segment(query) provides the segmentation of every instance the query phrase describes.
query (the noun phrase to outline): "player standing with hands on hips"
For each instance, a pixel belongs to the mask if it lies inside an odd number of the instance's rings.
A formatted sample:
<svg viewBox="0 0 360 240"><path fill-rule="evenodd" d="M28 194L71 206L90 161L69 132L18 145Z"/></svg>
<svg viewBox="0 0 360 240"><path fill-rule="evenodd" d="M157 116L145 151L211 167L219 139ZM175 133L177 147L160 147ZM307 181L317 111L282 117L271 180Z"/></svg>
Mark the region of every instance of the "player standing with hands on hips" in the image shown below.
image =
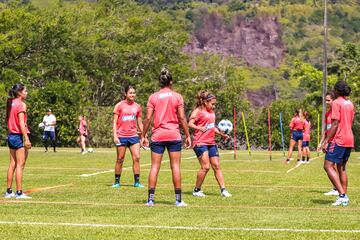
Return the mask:
<svg viewBox="0 0 360 240"><path fill-rule="evenodd" d="M183 129L186 136L185 145L188 149L191 145L191 140L185 115L183 98L180 94L172 90L173 82L172 77L168 70L165 68L160 71L159 82L161 89L150 96L148 100L146 114L143 131L141 135L141 146L149 146L146 134L150 126L151 120L153 119L152 135L150 149L151 147L151 167L148 180L148 195L147 206L154 206L154 201L155 189L165 147L168 151L172 173L172 179L175 190L176 206L182 207L187 205L181 198L181 176L180 167L181 159L182 139L179 128L179 123Z"/></svg>

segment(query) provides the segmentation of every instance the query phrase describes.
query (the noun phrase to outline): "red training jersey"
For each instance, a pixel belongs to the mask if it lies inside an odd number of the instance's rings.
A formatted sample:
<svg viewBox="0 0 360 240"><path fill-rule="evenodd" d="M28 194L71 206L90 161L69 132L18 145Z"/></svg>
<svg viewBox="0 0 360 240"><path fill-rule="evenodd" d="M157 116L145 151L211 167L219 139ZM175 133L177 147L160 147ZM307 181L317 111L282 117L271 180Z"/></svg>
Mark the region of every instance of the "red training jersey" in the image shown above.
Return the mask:
<svg viewBox="0 0 360 240"><path fill-rule="evenodd" d="M26 133L30 134L27 124L27 119L26 104L19 99L20 98L16 98L12 100L11 107L9 114L8 123L7 121L8 128L8 132L11 134L22 134L20 126L19 117L19 113L24 113L24 119L25 123Z"/></svg>
<svg viewBox="0 0 360 240"><path fill-rule="evenodd" d="M296 131L303 131L305 127L304 121L301 120L300 117L293 117L289 125L291 130Z"/></svg>
<svg viewBox="0 0 360 240"><path fill-rule="evenodd" d="M331 126L332 126L331 111L332 113L331 108L326 112L325 117L325 136L327 136L330 132ZM333 138L333 136L330 140L329 138L329 142L332 142Z"/></svg>
<svg viewBox="0 0 360 240"><path fill-rule="evenodd" d="M151 95L148 99L147 108L152 108L154 111L153 123L152 134L152 142L163 141L180 141L181 139L177 114L180 107L184 107L183 99L181 95L173 91L169 88L164 88L159 91Z"/></svg>
<svg viewBox="0 0 360 240"><path fill-rule="evenodd" d="M332 120L338 120L338 127L335 135L333 141L334 142L339 146L344 147L354 147L354 138L352 130L352 125L354 117L355 111L353 103L349 100L344 98L345 97L338 97L337 99L333 101L332 106L332 112L331 116Z"/></svg>
<svg viewBox="0 0 360 240"><path fill-rule="evenodd" d="M129 103L128 101L124 100L115 105L113 113L119 116L116 125L117 132L117 137L134 137L138 136L137 131L137 118L141 116L143 114L142 113L140 105L135 102Z"/></svg>
<svg viewBox="0 0 360 240"><path fill-rule="evenodd" d="M210 145L214 145L216 144L215 137L215 113L212 111L210 112L205 109L203 109L198 111L195 117L195 125L200 127L204 127L208 130L204 132L195 129L193 139L194 137L194 146Z"/></svg>
<svg viewBox="0 0 360 240"><path fill-rule="evenodd" d="M305 126L303 136L303 141L310 141L310 136L311 126L311 122L309 121L305 121L304 126Z"/></svg>
<svg viewBox="0 0 360 240"><path fill-rule="evenodd" d="M80 121L79 127L78 129L81 135L88 136L88 130L86 120L84 120L84 119Z"/></svg>

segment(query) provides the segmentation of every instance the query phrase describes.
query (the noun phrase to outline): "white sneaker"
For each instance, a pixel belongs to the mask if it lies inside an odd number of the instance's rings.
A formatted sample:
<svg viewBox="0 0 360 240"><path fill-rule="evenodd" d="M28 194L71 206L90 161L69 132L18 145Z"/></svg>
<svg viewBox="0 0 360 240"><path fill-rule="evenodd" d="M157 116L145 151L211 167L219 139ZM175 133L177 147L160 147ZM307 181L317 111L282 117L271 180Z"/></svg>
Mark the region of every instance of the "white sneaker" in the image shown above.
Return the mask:
<svg viewBox="0 0 360 240"><path fill-rule="evenodd" d="M187 204L183 201L180 202L176 201L175 205L178 207L185 207L189 205Z"/></svg>
<svg viewBox="0 0 360 240"><path fill-rule="evenodd" d="M333 203L332 206L347 206L349 203L349 199L346 194L345 197L338 197L336 201L336 202Z"/></svg>
<svg viewBox="0 0 360 240"><path fill-rule="evenodd" d="M32 197L25 195L27 194L22 193L21 195L16 194L16 199L32 199Z"/></svg>
<svg viewBox="0 0 360 240"><path fill-rule="evenodd" d="M80 154L84 155L89 152L86 150L84 151Z"/></svg>
<svg viewBox="0 0 360 240"><path fill-rule="evenodd" d="M201 197L205 197L206 195L202 192L204 191L199 191L197 192L193 191L192 195L194 196Z"/></svg>
<svg viewBox="0 0 360 240"><path fill-rule="evenodd" d="M333 189L330 191L323 194L326 196L338 196L339 194L337 190Z"/></svg>
<svg viewBox="0 0 360 240"><path fill-rule="evenodd" d="M232 195L225 189L221 192L221 196L226 197L231 197Z"/></svg>
<svg viewBox="0 0 360 240"><path fill-rule="evenodd" d="M144 205L151 207L155 206L154 205L154 201L149 201Z"/></svg>
<svg viewBox="0 0 360 240"><path fill-rule="evenodd" d="M8 193L7 190L4 194L4 198L14 198L15 197L15 193L14 192Z"/></svg>

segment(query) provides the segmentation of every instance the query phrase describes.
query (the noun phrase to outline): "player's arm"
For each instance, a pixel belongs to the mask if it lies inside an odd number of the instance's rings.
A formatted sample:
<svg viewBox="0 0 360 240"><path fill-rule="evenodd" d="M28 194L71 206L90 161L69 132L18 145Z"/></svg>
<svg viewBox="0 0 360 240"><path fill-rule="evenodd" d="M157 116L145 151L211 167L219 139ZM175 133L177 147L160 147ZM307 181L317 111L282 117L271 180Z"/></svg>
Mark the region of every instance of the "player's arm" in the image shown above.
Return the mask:
<svg viewBox="0 0 360 240"><path fill-rule="evenodd" d="M184 108L183 106L179 106L177 110L177 114L178 118L180 124L183 129L186 136L185 145L186 148L189 148L191 145L191 137L189 131L188 125L186 119Z"/></svg>
<svg viewBox="0 0 360 240"><path fill-rule="evenodd" d="M24 103L24 111L22 111L18 114L19 120L20 129L22 134L24 138L24 142L25 148L30 149L31 147L31 143L30 141L26 130L25 119L26 106Z"/></svg>
<svg viewBox="0 0 360 240"><path fill-rule="evenodd" d="M188 123L188 127L190 128L204 132L208 129L204 128L206 127L202 127L198 126L195 124L196 120L196 116L199 111L199 109L197 108L191 113L190 118Z"/></svg>
<svg viewBox="0 0 360 240"><path fill-rule="evenodd" d="M149 144L149 142L147 138L147 133L149 129L152 118L154 111L155 110L151 107L147 107L146 110L146 114L145 119L143 125L143 131L141 133L141 146L146 146L146 148Z"/></svg>
<svg viewBox="0 0 360 240"><path fill-rule="evenodd" d="M218 129L216 126L215 128L214 131L215 129L215 134L218 135L227 140L228 139L231 137L229 135L225 134Z"/></svg>
<svg viewBox="0 0 360 240"><path fill-rule="evenodd" d="M120 143L118 138L117 135L117 124L119 117L119 115L116 110L117 110L117 105L116 105L114 110L113 113L113 125L112 123L113 131L113 140L115 144L115 145Z"/></svg>
<svg viewBox="0 0 360 240"><path fill-rule="evenodd" d="M140 137L143 131L143 123L142 118L143 117L139 116L137 118L137 125L139 129L140 132L139 133Z"/></svg>

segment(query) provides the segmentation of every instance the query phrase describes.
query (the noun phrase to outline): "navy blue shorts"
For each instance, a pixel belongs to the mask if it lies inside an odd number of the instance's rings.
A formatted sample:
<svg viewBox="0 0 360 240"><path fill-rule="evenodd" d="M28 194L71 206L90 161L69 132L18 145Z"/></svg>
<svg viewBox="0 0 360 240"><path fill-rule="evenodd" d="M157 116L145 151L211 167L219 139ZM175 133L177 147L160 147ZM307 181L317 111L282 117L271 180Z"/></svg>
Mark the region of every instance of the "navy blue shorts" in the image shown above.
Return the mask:
<svg viewBox="0 0 360 240"><path fill-rule="evenodd" d="M330 161L337 164L344 163L346 163L348 160L350 156L352 148L350 147L343 147L339 146L335 143L329 143L327 150L327 152L325 156L325 160Z"/></svg>
<svg viewBox="0 0 360 240"><path fill-rule="evenodd" d="M23 137L22 134L9 134L7 139L9 148L12 149L19 149L23 147L24 147Z"/></svg>
<svg viewBox="0 0 360 240"><path fill-rule="evenodd" d="M309 147L309 141L303 141L302 143L302 147Z"/></svg>
<svg viewBox="0 0 360 240"><path fill-rule="evenodd" d="M43 138L44 141L47 141L50 137L51 141L53 141L55 140L55 132L51 131L44 131Z"/></svg>
<svg viewBox="0 0 360 240"><path fill-rule="evenodd" d="M140 143L140 140L138 136L134 136L136 137L120 137L119 140L120 143L115 145L118 147L122 146L125 147L129 147L135 144Z"/></svg>
<svg viewBox="0 0 360 240"><path fill-rule="evenodd" d="M195 153L198 158L202 156L204 152L208 151L209 157L219 157L219 153L218 150L217 145L204 145L202 146L195 146L193 149Z"/></svg>
<svg viewBox="0 0 360 240"><path fill-rule="evenodd" d="M182 142L180 141L160 141L156 142L151 142L150 147L152 152L154 152L158 154L163 154L165 150L165 147L168 151L169 152L177 152L181 151L182 147Z"/></svg>
<svg viewBox="0 0 360 240"><path fill-rule="evenodd" d="M301 131L292 131L292 133L291 138L295 141L303 140L303 132Z"/></svg>

